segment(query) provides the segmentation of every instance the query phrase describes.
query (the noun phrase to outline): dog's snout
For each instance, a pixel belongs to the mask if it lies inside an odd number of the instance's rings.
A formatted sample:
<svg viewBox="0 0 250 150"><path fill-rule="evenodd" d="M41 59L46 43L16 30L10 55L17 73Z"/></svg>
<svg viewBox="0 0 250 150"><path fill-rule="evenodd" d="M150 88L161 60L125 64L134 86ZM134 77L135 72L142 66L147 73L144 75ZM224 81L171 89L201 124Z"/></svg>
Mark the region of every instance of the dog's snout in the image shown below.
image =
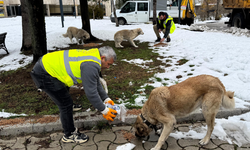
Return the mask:
<svg viewBox="0 0 250 150"><path fill-rule="evenodd" d="M136 132L135 135L136 137L140 137Z"/></svg>
<svg viewBox="0 0 250 150"><path fill-rule="evenodd" d="M146 136L142 136L136 133L135 132L135 136L138 138L144 138Z"/></svg>

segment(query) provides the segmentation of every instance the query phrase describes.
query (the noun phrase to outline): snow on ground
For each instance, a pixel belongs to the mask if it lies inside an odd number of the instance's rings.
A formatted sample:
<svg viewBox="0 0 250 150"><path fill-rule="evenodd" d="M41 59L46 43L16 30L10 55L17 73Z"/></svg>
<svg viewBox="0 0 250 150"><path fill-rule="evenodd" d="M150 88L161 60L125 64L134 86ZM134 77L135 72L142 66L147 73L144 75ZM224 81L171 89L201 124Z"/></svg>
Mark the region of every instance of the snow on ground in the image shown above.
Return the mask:
<svg viewBox="0 0 250 150"><path fill-rule="evenodd" d="M156 82L148 84L157 87L167 84L168 86L173 85L190 77L202 74L207 74L215 76L219 78L225 86L227 90L235 91L236 108L245 108L250 103L250 65L249 30L232 28L224 31L211 30L206 27L199 27L199 22L190 27L176 24L177 28L175 32L171 35L171 41L167 47L154 48L153 43L156 38L151 24L137 24L115 27L115 24L110 22L109 17L102 20L91 20L91 26L92 34L97 37L104 40L112 40L115 33L120 30L127 29L142 28L144 35L137 36L136 40L151 42L150 46L154 49L154 51L164 57L162 61L170 60L171 67L164 68L166 72L155 74L155 77L163 79L159 83L155 78L151 78ZM1 18L1 24L0 33L7 32L6 45L10 54L0 59L0 71L11 70L24 66L32 61L32 57L30 57L20 54L20 50L22 42L22 36L21 17L13 18ZM247 141L250 142L250 122L249 118L250 112L242 115L231 117L228 119L216 119L216 125L212 137L216 137L232 142L235 138L234 143L239 145L243 144ZM70 42L69 38L65 38L61 35L66 33L67 27L72 26L81 28L81 17L65 17L64 28L62 26L60 17L46 17L47 48L51 51L55 47L66 47ZM203 126L202 128L193 128L190 133L184 133L180 132L170 135L176 138L201 138L206 131ZM127 61L131 63L135 63L143 68L145 63L152 60L144 61L140 59L128 60L124 59L123 61ZM140 95L136 100L137 105L143 105L142 101L146 100L145 95ZM186 59L190 61L180 66L175 65L179 59ZM199 32L189 31L193 28L200 29L205 32ZM0 55L6 54L4 50L0 50ZM0 112L0 117L6 117L5 114ZM179 74L183 78L176 79ZM131 81L130 85L134 85ZM168 80L163 80L167 78Z"/></svg>
<svg viewBox="0 0 250 150"><path fill-rule="evenodd" d="M127 143L125 144L124 144L120 146L117 147L116 150L132 150L135 146L135 145L131 143Z"/></svg>

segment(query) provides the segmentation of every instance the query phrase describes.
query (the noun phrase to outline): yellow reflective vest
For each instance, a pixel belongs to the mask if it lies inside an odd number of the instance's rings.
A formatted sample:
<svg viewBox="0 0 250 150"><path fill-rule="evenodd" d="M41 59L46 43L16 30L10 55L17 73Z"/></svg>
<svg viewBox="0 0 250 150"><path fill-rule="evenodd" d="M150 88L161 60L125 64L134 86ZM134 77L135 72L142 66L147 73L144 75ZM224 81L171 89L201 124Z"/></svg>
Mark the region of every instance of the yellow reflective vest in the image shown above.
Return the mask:
<svg viewBox="0 0 250 150"><path fill-rule="evenodd" d="M175 31L176 27L174 23L173 18L171 16L167 16L169 17L163 22L163 27L166 28L166 25L169 20L171 20L170 34L171 34ZM158 15L158 21L160 25L161 23L161 19L160 21L159 17Z"/></svg>
<svg viewBox="0 0 250 150"><path fill-rule="evenodd" d="M69 87L75 84L83 82L81 80L81 73L80 66L82 62L91 61L96 63L100 65L101 68L101 60L99 50L96 48L93 49L88 50L78 49L74 49L49 53L43 56L42 58L42 62L45 69L51 76L56 78L62 82L67 86Z"/></svg>

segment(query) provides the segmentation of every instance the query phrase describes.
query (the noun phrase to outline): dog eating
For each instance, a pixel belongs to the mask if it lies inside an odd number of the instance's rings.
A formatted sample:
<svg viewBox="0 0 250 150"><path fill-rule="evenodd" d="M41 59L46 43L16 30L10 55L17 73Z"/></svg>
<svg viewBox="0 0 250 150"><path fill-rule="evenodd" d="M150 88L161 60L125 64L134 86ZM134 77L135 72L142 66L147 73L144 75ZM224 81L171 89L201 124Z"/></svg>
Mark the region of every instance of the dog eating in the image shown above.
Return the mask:
<svg viewBox="0 0 250 150"><path fill-rule="evenodd" d="M221 81L217 78L209 75L200 75L195 77L191 77L182 82L172 86L168 87L159 87L152 90L148 99L143 106L141 110L141 114L137 116L136 121L134 125L135 129L135 135L138 137L144 137L149 135L149 134L155 126L160 123L164 126L161 134L155 147L150 150L160 150L162 146L167 139L173 128L176 123L176 118L188 115L190 113L201 106L203 115L206 121L207 127L207 132L204 138L198 142L199 144L204 145L208 144L211 135L214 128L215 121L215 117L218 111L221 106L227 109L232 109L235 107L234 92L226 91L224 86Z"/></svg>
<svg viewBox="0 0 250 150"><path fill-rule="evenodd" d="M71 42L71 44L72 42L73 44L72 39L75 38L78 44L85 42L83 41L90 38L90 36L88 32L82 29L79 29L75 27L68 27L67 32L64 34L62 35L65 37L69 37Z"/></svg>

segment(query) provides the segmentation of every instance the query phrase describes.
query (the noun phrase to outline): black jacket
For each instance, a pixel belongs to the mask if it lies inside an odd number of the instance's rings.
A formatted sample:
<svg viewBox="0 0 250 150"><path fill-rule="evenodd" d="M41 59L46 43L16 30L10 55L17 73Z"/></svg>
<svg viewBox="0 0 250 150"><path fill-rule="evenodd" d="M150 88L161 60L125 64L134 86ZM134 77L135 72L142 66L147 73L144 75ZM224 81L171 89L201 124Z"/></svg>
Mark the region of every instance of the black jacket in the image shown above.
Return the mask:
<svg viewBox="0 0 250 150"><path fill-rule="evenodd" d="M167 37L170 32L171 24L171 20L169 20L166 25L166 32L164 34L164 38L168 38ZM158 19L160 18L157 18L157 29L159 29L163 30L164 28L163 24L166 20L160 22L162 23L159 23ZM167 19L169 15L166 13L165 12L166 18Z"/></svg>

